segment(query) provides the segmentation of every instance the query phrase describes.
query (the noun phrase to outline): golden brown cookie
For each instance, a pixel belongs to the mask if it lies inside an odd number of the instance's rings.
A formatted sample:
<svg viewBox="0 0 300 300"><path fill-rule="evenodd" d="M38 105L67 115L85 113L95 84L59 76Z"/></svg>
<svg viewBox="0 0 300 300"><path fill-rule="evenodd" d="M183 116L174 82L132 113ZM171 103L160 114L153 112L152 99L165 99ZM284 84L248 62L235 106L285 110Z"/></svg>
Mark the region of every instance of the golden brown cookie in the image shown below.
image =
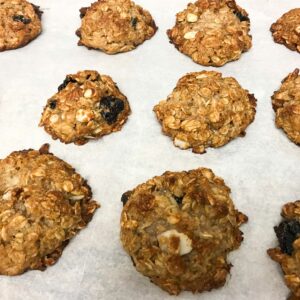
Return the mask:
<svg viewBox="0 0 300 300"><path fill-rule="evenodd" d="M24 46L34 39L40 34L42 30L41 19L42 11L39 10L39 7L32 4L24 0L4 0L0 2L0 51L15 49Z"/></svg>
<svg viewBox="0 0 300 300"><path fill-rule="evenodd" d="M275 42L284 45L291 50L300 52L300 8L296 8L291 10L283 15L274 23L272 25L270 29L272 33Z"/></svg>
<svg viewBox="0 0 300 300"><path fill-rule="evenodd" d="M231 251L239 248L243 238L239 227L247 221L247 217L236 210L230 196L230 188L226 186L223 180L215 175L210 169L201 168L186 172L167 172L160 176L155 177L140 185L131 191L125 193L121 199L124 205L121 217L121 241L125 250L130 256L137 270L170 294L176 295L183 291L201 292L220 287L224 285L231 266L227 261L227 254Z"/></svg>
<svg viewBox="0 0 300 300"><path fill-rule="evenodd" d="M89 222L98 206L96 202L91 200L92 194L91 190L84 179L68 164L48 152L49 145L45 144L39 151L27 150L11 153L8 157L0 161L0 275L17 275L29 270L43 270L48 266L52 265L58 260L69 240Z"/></svg>
<svg viewBox="0 0 300 300"><path fill-rule="evenodd" d="M274 228L279 243L279 247L268 250L268 254L273 260L279 263L281 267L284 274L284 279L286 284L293 294L287 299L292 300L300 299L300 230L300 200L288 203L283 206L282 211L282 215L283 219L279 225Z"/></svg>
<svg viewBox="0 0 300 300"><path fill-rule="evenodd" d="M126 121L131 111L126 97L120 91L110 76L102 75L95 71L81 71L76 74L68 75L64 81L58 88L58 92L49 99L42 115L40 123L53 138L65 143L74 143L78 145L83 145L92 139L96 139L103 136L120 130Z"/></svg>
<svg viewBox="0 0 300 300"><path fill-rule="evenodd" d="M194 3L189 3L186 9L176 15L176 23L174 27L167 31L170 40L179 51L190 57L197 63L206 66L221 66L231 61L239 59L242 53L248 51L252 45L252 38L249 34L250 28L250 20L246 11L239 7L234 0L199 0Z"/></svg>
<svg viewBox="0 0 300 300"><path fill-rule="evenodd" d="M162 131L173 139L174 145L182 149L192 148L194 153L204 153L207 147L220 147L226 144L231 140L238 136L244 136L247 126L254 120L256 111L256 98L246 90L242 88L234 78L230 77L223 78L221 73L210 71L199 72L189 73L180 79L172 93L164 100L154 107L154 111L162 126Z"/></svg>
<svg viewBox="0 0 300 300"><path fill-rule="evenodd" d="M286 77L282 82L282 84L279 90L274 92L272 99L272 103L276 116L275 123L278 128L282 128L289 138L290 140L299 145L300 145L300 82L299 69L296 69Z"/></svg>
<svg viewBox="0 0 300 300"><path fill-rule="evenodd" d="M79 45L84 45L89 48L98 49L108 54L114 54L122 52L126 52L132 50L153 36L157 30L155 23L150 13L130 0L99 0L87 8L80 9L82 21L81 27L76 33L80 38Z"/></svg>

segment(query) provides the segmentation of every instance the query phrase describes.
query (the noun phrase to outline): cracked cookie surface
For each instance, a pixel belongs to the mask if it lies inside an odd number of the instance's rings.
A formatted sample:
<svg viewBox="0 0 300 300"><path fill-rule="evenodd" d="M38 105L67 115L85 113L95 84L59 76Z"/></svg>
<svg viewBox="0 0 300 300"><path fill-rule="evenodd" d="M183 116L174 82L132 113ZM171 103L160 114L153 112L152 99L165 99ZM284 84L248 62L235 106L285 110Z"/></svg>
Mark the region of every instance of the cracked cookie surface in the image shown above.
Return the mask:
<svg viewBox="0 0 300 300"><path fill-rule="evenodd" d="M300 82L299 69L296 69L286 77L282 82L282 84L279 90L274 92L272 99L272 104L276 115L275 119L275 123L278 128L282 128L287 135L289 139L298 145L300 145Z"/></svg>
<svg viewBox="0 0 300 300"><path fill-rule="evenodd" d="M64 248L72 237L88 224L98 206L96 202L91 200L92 194L91 190L84 179L68 164L48 152L48 145L43 145L39 151L29 150L14 152L4 159L0 160L0 275L17 275L29 270L43 270L48 266L53 265L60 257Z"/></svg>
<svg viewBox="0 0 300 300"><path fill-rule="evenodd" d="M83 45L89 48L98 49L108 54L115 54L117 53L131 51L146 40L150 39L155 33L157 28L153 19L149 12L144 9L130 0L99 0L87 8L80 9L82 20L81 28L76 33L80 38L79 45Z"/></svg>
<svg viewBox="0 0 300 300"><path fill-rule="evenodd" d="M0 1L0 51L15 49L26 45L40 34L42 30L41 19L42 12L38 9L40 8L24 0L6 0L4 1Z"/></svg>
<svg viewBox="0 0 300 300"><path fill-rule="evenodd" d="M288 203L283 206L281 214L283 218L282 222L274 228L279 243L279 247L273 248L268 250L268 255L275 261L280 264L281 267L284 274L284 280L286 284L292 293L288 299L292 300L300 299L300 263L299 259L300 255L300 200Z"/></svg>
<svg viewBox="0 0 300 300"><path fill-rule="evenodd" d="M81 71L76 74L68 75L64 81L58 88L58 92L49 99L42 115L40 123L53 138L65 143L74 143L81 146L90 140L98 138L116 131L121 130L131 111L127 99L120 91L110 76L102 75L95 71Z"/></svg>
<svg viewBox="0 0 300 300"><path fill-rule="evenodd" d="M206 66L221 66L231 61L239 59L242 53L248 51L252 45L252 38L249 34L250 28L250 20L246 11L239 7L234 0L199 0L194 3L189 3L186 9L176 15L176 22L175 26L167 31L170 40L179 51L190 57L197 63Z"/></svg>
<svg viewBox="0 0 300 300"><path fill-rule="evenodd" d="M246 90L242 88L234 78L230 77L223 78L221 73L210 71L189 73L181 78L173 91L167 98L154 107L154 111L158 119L162 126L162 131L172 138L174 145L182 149L192 148L194 153L204 153L207 147L220 147L226 144L231 140L238 136L244 136L246 128L254 120L256 111L256 98Z"/></svg>
<svg viewBox="0 0 300 300"><path fill-rule="evenodd" d="M300 8L296 8L291 10L280 17L276 22L272 24L270 29L272 33L275 42L284 45L291 50L300 52Z"/></svg>
<svg viewBox="0 0 300 300"><path fill-rule="evenodd" d="M210 169L200 168L186 172L167 172L160 176L155 177L140 185L131 191L124 193L121 199L124 205L121 217L121 241L125 250L130 256L137 271L150 278L151 281L169 293L177 295L182 291L202 292L223 286L230 271L231 264L227 262L227 254L234 249L238 249L243 239L239 226L247 221L247 217L236 210L230 196L230 188L226 186L223 180L215 175Z"/></svg>

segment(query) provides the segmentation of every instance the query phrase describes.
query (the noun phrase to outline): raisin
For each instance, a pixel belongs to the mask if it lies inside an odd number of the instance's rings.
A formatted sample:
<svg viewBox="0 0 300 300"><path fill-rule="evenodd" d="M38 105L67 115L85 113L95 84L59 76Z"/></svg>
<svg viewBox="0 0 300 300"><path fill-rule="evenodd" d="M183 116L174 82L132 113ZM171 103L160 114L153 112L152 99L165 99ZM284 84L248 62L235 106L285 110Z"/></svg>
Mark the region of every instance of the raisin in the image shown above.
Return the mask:
<svg viewBox="0 0 300 300"><path fill-rule="evenodd" d="M113 96L106 96L101 98L100 103L101 115L109 125L113 124L117 120L119 113L123 111L125 106L123 101Z"/></svg>
<svg viewBox="0 0 300 300"><path fill-rule="evenodd" d="M72 78L67 76L62 84L58 87L58 91L60 91L66 87L70 82L75 83L76 81L77 80L73 79Z"/></svg>
<svg viewBox="0 0 300 300"><path fill-rule="evenodd" d="M134 18L131 18L131 22L132 28L133 26L135 30L136 28L136 27L138 20L135 16Z"/></svg>
<svg viewBox="0 0 300 300"><path fill-rule="evenodd" d="M173 197L176 201L178 205L181 205L182 203L182 199L183 201L184 196L180 197L178 197L174 195L173 196Z"/></svg>
<svg viewBox="0 0 300 300"><path fill-rule="evenodd" d="M22 22L23 24L27 24L31 23L31 19L30 18L26 18L22 15L15 15L12 17L14 21L18 22Z"/></svg>
<svg viewBox="0 0 300 300"><path fill-rule="evenodd" d="M300 238L300 224L298 221L294 220L288 221L286 220L281 222L278 226L274 227L275 232L279 242L280 247L282 251L283 252L289 255L292 255L293 249L293 243L299 236Z"/></svg>
<svg viewBox="0 0 300 300"><path fill-rule="evenodd" d="M125 205L129 199L130 195L131 195L131 191L128 191L124 193L121 198L121 201L123 204L124 207Z"/></svg>
<svg viewBox="0 0 300 300"><path fill-rule="evenodd" d="M49 102L49 106L51 109L55 109L57 104L57 101L56 100L52 100Z"/></svg>
<svg viewBox="0 0 300 300"><path fill-rule="evenodd" d="M246 21L250 21L250 19L246 16L245 16L239 11L235 11L234 14L238 17L241 22Z"/></svg>

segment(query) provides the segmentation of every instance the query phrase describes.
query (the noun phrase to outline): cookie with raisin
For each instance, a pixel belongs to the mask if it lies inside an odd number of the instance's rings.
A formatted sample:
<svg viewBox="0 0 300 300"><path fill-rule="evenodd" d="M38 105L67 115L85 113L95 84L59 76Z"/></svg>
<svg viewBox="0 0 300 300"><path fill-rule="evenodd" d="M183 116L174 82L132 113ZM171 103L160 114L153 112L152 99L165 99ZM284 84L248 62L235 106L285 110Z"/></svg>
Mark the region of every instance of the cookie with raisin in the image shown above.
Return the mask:
<svg viewBox="0 0 300 300"><path fill-rule="evenodd" d="M79 45L83 45L89 48L97 49L109 54L131 51L146 40L150 39L154 35L157 30L155 23L150 13L130 0L100 0L90 5L92 6L80 10L82 21L80 29L78 29L76 33L80 38Z"/></svg>
<svg viewBox="0 0 300 300"><path fill-rule="evenodd" d="M27 150L14 152L0 161L0 274L13 276L21 274L28 270L42 270L56 263L68 243L82 228L86 227L99 205L92 198L92 192L87 183L69 164L49 153L49 145L44 144L39 151Z"/></svg>
<svg viewBox="0 0 300 300"><path fill-rule="evenodd" d="M272 34L273 38L276 43L282 44L292 51L300 52L300 8L296 8L287 12L280 17L276 22L272 24L270 30Z"/></svg>
<svg viewBox="0 0 300 300"><path fill-rule="evenodd" d="M101 75L95 71L81 71L76 74L68 75L64 81L58 88L58 92L49 99L44 109L40 122L40 126L43 126L53 139L58 139L62 142L67 143L74 143L77 145L82 145L90 141L111 133L117 131L121 130L131 111L126 96L122 94L113 79L106 75Z"/></svg>
<svg viewBox="0 0 300 300"><path fill-rule="evenodd" d="M179 80L174 90L166 99L161 101L154 107L154 111L158 119L162 126L162 132L172 138L174 145L182 149L192 148L194 153L205 153L205 149L209 147L217 148L223 146L233 139L239 136L245 136L245 131L249 124L253 122L256 112L256 100L253 94L250 94L248 90L242 88L235 78L229 77L222 77L222 74L214 71L204 71L198 72L188 73Z"/></svg>
<svg viewBox="0 0 300 300"><path fill-rule="evenodd" d="M282 84L278 90L273 93L272 100L272 105L275 112L275 123L277 127L283 129L283 130L291 141L300 146L300 80L299 69L295 69L295 70L282 80Z"/></svg>
<svg viewBox="0 0 300 300"><path fill-rule="evenodd" d="M252 38L250 34L250 20L246 11L237 5L234 0L199 0L194 3L189 3L186 9L176 15L176 22L173 28L168 30L167 33L170 40L180 52L190 57L196 63L206 66L214 66L219 67L231 61L238 60L242 54L250 49L252 45Z"/></svg>
<svg viewBox="0 0 300 300"><path fill-rule="evenodd" d="M150 278L152 282L170 294L177 295L183 291L190 291L194 293L199 293L224 286L232 265L227 260L227 255L232 251L239 248L243 239L242 233L238 228L247 221L247 217L236 209L230 195L230 189L221 178L216 176L210 169L200 168L195 170L179 172L166 172L162 175L155 177L127 192L122 196L123 208L121 216L121 241L125 250L131 258L137 271Z"/></svg>
<svg viewBox="0 0 300 300"><path fill-rule="evenodd" d="M267 252L271 259L278 263L280 265L284 275L284 279L285 283L292 293L288 299L300 299L300 264L299 260L300 252L300 200L288 203L283 206L281 214L283 219L279 225L274 227L275 232L277 237L279 246L275 248L269 249Z"/></svg>
<svg viewBox="0 0 300 300"><path fill-rule="evenodd" d="M41 18L42 12L39 7L32 4L24 0L6 0L4 1L0 1L0 51L2 51L19 48L24 46L37 37L41 33L42 29Z"/></svg>

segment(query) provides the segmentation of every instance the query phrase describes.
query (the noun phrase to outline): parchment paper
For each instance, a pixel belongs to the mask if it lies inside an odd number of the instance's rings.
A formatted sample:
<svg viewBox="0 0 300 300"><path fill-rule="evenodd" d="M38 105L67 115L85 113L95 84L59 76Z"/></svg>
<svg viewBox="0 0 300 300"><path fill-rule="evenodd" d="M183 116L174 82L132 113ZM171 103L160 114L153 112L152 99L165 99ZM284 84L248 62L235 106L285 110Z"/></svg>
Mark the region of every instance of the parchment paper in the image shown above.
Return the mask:
<svg viewBox="0 0 300 300"><path fill-rule="evenodd" d="M281 207L285 202L300 199L300 148L289 141L281 131L275 128L270 97L279 86L282 79L299 65L300 55L274 43L269 30L270 25L285 12L300 5L298 0L238 0L239 5L246 9L250 15L254 47L237 61L218 69L226 76L233 76L259 100L255 122L248 128L246 137L236 139L220 149L209 149L205 155L194 154L174 147L170 139L164 136L152 110L153 106L171 92L179 78L188 72L209 69L196 64L180 53L169 43L165 31L175 23L175 14L186 6L189 0L135 0L151 12L160 29L155 36L132 52L111 56L76 45L78 40L74 33L79 26L79 7L90 5L90 0L34 0L43 9L43 34L25 48L0 53L0 158L15 150L38 148L46 142L51 144L51 151L74 166L81 175L88 179L94 193L94 198L103 205L96 213L90 225L71 241L56 265L43 272L31 271L16 277L0 276L0 300L24 300L47 299L52 300L128 299L132 300L181 299L230 300L259 299L283 300L288 294L279 267L266 256L266 249L277 244L273 228L279 221ZM195 295L186 292L175 298L162 291L137 272L119 243L119 219L122 206L120 199L122 193L167 170L188 170L202 166L212 168L217 175L223 177L232 190L232 196L237 208L249 216L249 222L242 227L245 239L240 249L230 254L229 259L234 266L225 287L211 292ZM82 146L66 145L52 139L38 125L42 109L47 99L55 93L58 85L62 83L66 75L84 69L95 69L102 73L111 75L130 102L133 113L121 132L109 135L100 140Z"/></svg>

